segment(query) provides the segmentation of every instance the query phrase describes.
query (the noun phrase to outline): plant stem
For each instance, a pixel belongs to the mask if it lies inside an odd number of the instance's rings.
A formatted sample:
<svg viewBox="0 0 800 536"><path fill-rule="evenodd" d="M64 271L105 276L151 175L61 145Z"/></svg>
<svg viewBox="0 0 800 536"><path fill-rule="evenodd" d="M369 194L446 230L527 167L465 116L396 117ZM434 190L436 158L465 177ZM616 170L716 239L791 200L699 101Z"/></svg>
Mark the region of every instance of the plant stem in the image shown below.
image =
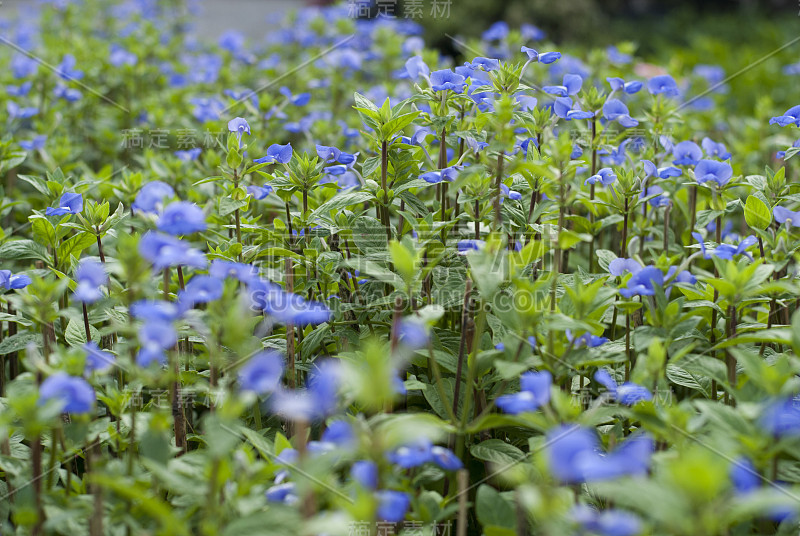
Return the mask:
<svg viewBox="0 0 800 536"><path fill-rule="evenodd" d="M102 244L100 235L98 234L97 233L96 238L99 255L101 262L105 265L106 261Z"/></svg>
<svg viewBox="0 0 800 536"><path fill-rule="evenodd" d="M504 151L501 151L498 156L497 165L497 170L495 186L495 195L493 203L494 211L494 216L495 230L499 230L502 224L501 205L501 189L504 161Z"/></svg>
<svg viewBox="0 0 800 536"><path fill-rule="evenodd" d="M470 316L470 297L472 289L472 283L470 279L466 279L465 290L461 320L461 330L458 359L457 363L456 378L454 390L453 413L457 415L457 408L460 395L460 389L463 367L463 362L466 348L467 330L467 324Z"/></svg>
<svg viewBox="0 0 800 536"><path fill-rule="evenodd" d="M82 312L85 331L87 343L92 341L87 307L85 303L82 303Z"/></svg>

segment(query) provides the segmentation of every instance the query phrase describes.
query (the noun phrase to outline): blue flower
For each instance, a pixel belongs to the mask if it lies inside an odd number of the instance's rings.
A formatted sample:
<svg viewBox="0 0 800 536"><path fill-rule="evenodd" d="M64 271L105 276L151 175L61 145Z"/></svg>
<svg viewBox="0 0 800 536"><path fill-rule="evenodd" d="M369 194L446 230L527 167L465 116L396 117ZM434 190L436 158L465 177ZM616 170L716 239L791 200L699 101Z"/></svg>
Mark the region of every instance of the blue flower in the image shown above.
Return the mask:
<svg viewBox="0 0 800 536"><path fill-rule="evenodd" d="M603 115L610 121L616 121L623 127L628 128L637 126L639 122L630 116L627 106L618 99L608 99L603 108Z"/></svg>
<svg viewBox="0 0 800 536"><path fill-rule="evenodd" d="M9 96L16 97L23 97L28 95L32 87L32 81L27 81L19 86L15 86L11 85L6 86L6 90Z"/></svg>
<svg viewBox="0 0 800 536"><path fill-rule="evenodd" d="M218 278L208 275L197 275L190 280L186 285L184 290L179 291L178 296L178 302L179 310L188 310L197 304L210 302L221 298L223 293L223 282Z"/></svg>
<svg viewBox="0 0 800 536"><path fill-rule="evenodd" d="M731 158L731 154L723 143L719 143L715 142L708 137L704 137L701 143L703 149L708 157L715 157L723 160L727 160Z"/></svg>
<svg viewBox="0 0 800 536"><path fill-rule="evenodd" d="M170 204L163 212L157 222L158 229L172 235L185 235L203 231L207 228L203 211L195 204L185 201L178 201Z"/></svg>
<svg viewBox="0 0 800 536"><path fill-rule="evenodd" d="M254 160L255 163L274 163L287 164L292 159L293 151L291 143L284 145L274 144L268 147L266 156L259 159Z"/></svg>
<svg viewBox="0 0 800 536"><path fill-rule="evenodd" d="M395 523L403 521L410 506L410 499L408 494L399 491L387 490L376 492L376 497L378 501L377 517L384 521Z"/></svg>
<svg viewBox="0 0 800 536"><path fill-rule="evenodd" d="M77 285L74 295L75 300L85 303L93 303L102 298L103 295L99 287L107 283L108 277L102 263L84 258L80 263L75 273Z"/></svg>
<svg viewBox="0 0 800 536"><path fill-rule="evenodd" d="M193 148L186 150L178 150L173 153L178 159L185 162L197 160L201 153L203 149L199 148Z"/></svg>
<svg viewBox="0 0 800 536"><path fill-rule="evenodd" d="M439 466L441 468L448 471L456 471L462 468L463 464L459 458L449 449L439 446L433 446L431 449L431 456L432 462Z"/></svg>
<svg viewBox="0 0 800 536"><path fill-rule="evenodd" d="M508 24L503 21L499 21L492 24L481 36L482 40L487 41L497 41L505 39L508 35L510 30Z"/></svg>
<svg viewBox="0 0 800 536"><path fill-rule="evenodd" d="M532 412L549 402L552 383L552 374L548 371L543 371L539 372L528 372L523 374L520 378L520 384L521 388L520 392L510 395L504 395L497 398L496 403L499 408L506 413L514 415L525 412Z"/></svg>
<svg viewBox="0 0 800 536"><path fill-rule="evenodd" d="M109 63L116 67L121 67L125 65L133 66L137 63L138 59L137 55L128 51L117 44L112 44L109 57Z"/></svg>
<svg viewBox="0 0 800 536"><path fill-rule="evenodd" d="M85 374L88 374L92 372L103 372L111 368L115 363L115 358L113 354L105 350L101 350L95 341L89 341L83 345L83 348L86 353Z"/></svg>
<svg viewBox="0 0 800 536"><path fill-rule="evenodd" d="M634 296L651 296L655 294L655 285L662 286L664 281L664 273L659 269L652 265L643 268L633 275L627 282L627 287L619 290L620 294L626 298L630 298Z"/></svg>
<svg viewBox="0 0 800 536"><path fill-rule="evenodd" d="M197 268L205 268L207 262L204 254L200 251L191 247L186 243L169 235L148 230L140 239L138 248L140 255L150 262L156 270L161 270L167 267L181 265L189 266Z"/></svg>
<svg viewBox="0 0 800 536"><path fill-rule="evenodd" d="M776 154L776 159L784 159L786 155L787 151L777 151ZM800 148L800 139L798 139L792 144L792 148Z"/></svg>
<svg viewBox="0 0 800 536"><path fill-rule="evenodd" d="M44 213L48 216L58 216L68 214L77 214L83 211L83 199L81 194L73 193L64 193L60 199L58 208L48 207Z"/></svg>
<svg viewBox="0 0 800 536"><path fill-rule="evenodd" d="M759 425L775 437L795 437L800 436L800 400L796 397L785 397L769 401L761 413L759 419Z"/></svg>
<svg viewBox="0 0 800 536"><path fill-rule="evenodd" d="M594 117L594 113L590 112L582 111L577 103L574 106L571 97L557 97L553 105L553 112L559 117L568 121L575 119L588 119Z"/></svg>
<svg viewBox="0 0 800 536"><path fill-rule="evenodd" d="M800 126L800 104L787 110L784 115L770 118L769 125L776 124L782 127L792 125Z"/></svg>
<svg viewBox="0 0 800 536"><path fill-rule="evenodd" d="M238 117L233 119L228 122L228 130L233 133L236 133L239 141L239 146L242 147L242 137L244 133L251 134L250 126L244 118Z"/></svg>
<svg viewBox="0 0 800 536"><path fill-rule="evenodd" d="M71 88L62 83L57 83L53 91L54 96L57 98L66 100L68 102L75 102L81 99L82 93L78 90L74 88Z"/></svg>
<svg viewBox="0 0 800 536"><path fill-rule="evenodd" d="M608 186L617 180L617 176L611 168L601 168L597 174L590 177L585 181L585 185L591 185L600 184L604 186Z"/></svg>
<svg viewBox="0 0 800 536"><path fill-rule="evenodd" d="M520 26L520 33L523 39L527 41L534 40L541 40L545 39L546 35L544 31L537 27L531 24L527 23L522 23Z"/></svg>
<svg viewBox="0 0 800 536"><path fill-rule="evenodd" d="M258 307L281 323L305 326L310 324L315 326L331 320L331 312L326 305L320 302L308 301L296 294L283 291L280 287L273 286L257 289L258 294L254 296Z"/></svg>
<svg viewBox="0 0 800 536"><path fill-rule="evenodd" d="M354 481L364 488L370 490L375 490L378 486L378 467L374 462L367 460L360 460L353 463L350 474Z"/></svg>
<svg viewBox="0 0 800 536"><path fill-rule="evenodd" d="M696 165L702 157L702 150L697 144L691 141L684 141L677 144L673 147L674 164L689 166Z"/></svg>
<svg viewBox="0 0 800 536"><path fill-rule="evenodd" d="M71 376L63 372L57 372L43 381L39 389L39 400L41 404L52 400L57 401L63 413L80 414L89 413L92 409L96 399L94 391L89 383L81 378Z"/></svg>
<svg viewBox="0 0 800 536"><path fill-rule="evenodd" d="M773 215L776 222L782 224L786 224L788 228L800 226L800 211L792 211L786 208L777 205L773 210Z"/></svg>
<svg viewBox="0 0 800 536"><path fill-rule="evenodd" d="M310 102L311 94L308 92L301 93L296 95L293 94L290 89L284 86L279 89L279 92L288 99L288 102L295 106L301 107L306 105Z"/></svg>
<svg viewBox="0 0 800 536"><path fill-rule="evenodd" d="M626 149L632 140L632 138L628 138L621 142L617 149L602 149L598 151L598 155L601 155L601 161L603 164L618 165L624 164L626 160Z"/></svg>
<svg viewBox="0 0 800 536"><path fill-rule="evenodd" d="M47 135L36 135L33 139L29 140L23 140L19 141L20 147L28 151L40 150L44 148L47 140Z"/></svg>
<svg viewBox="0 0 800 536"><path fill-rule="evenodd" d="M221 114L225 109L225 105L217 99L211 98L192 98L189 102L194 105L192 113L195 118L202 123L216 121L219 119Z"/></svg>
<svg viewBox="0 0 800 536"><path fill-rule="evenodd" d="M678 96L679 90L675 81L670 75L659 75L648 80L647 86L650 93L654 95L663 94L668 97Z"/></svg>
<svg viewBox="0 0 800 536"><path fill-rule="evenodd" d="M612 89L612 93L616 91L621 90L628 94L634 94L641 90L643 86L643 83L639 81L629 81L627 82L621 78L617 77L610 77L606 79Z"/></svg>
<svg viewBox="0 0 800 536"><path fill-rule="evenodd" d="M11 270L0 270L0 288L4 288L9 290L20 289L24 288L32 282L29 276L21 274L12 275Z"/></svg>
<svg viewBox="0 0 800 536"><path fill-rule="evenodd" d="M337 410L338 402L338 391L341 384L342 371L338 362L331 360L324 360L320 363L315 362L314 367L309 374L306 390L288 391L278 388L271 399L272 411L289 419L306 421L321 418L331 414Z"/></svg>
<svg viewBox="0 0 800 536"><path fill-rule="evenodd" d="M15 55L11 62L11 68L13 75L16 79L28 78L34 75L38 70L39 62L36 60L20 53Z"/></svg>
<svg viewBox="0 0 800 536"><path fill-rule="evenodd" d="M238 373L239 384L242 391L252 392L258 395L263 395L273 392L279 386L284 368L284 359L280 354L274 351L262 351L251 357L245 365L241 367Z"/></svg>
<svg viewBox="0 0 800 536"><path fill-rule="evenodd" d="M178 308L174 303L161 300L141 300L131 304L130 313L133 317L142 320L157 322L171 322L180 316L180 312Z"/></svg>
<svg viewBox="0 0 800 536"><path fill-rule="evenodd" d="M665 179L669 177L676 177L682 175L683 171L677 167L669 166L660 168L656 168L656 166L651 160L643 160L644 168L647 177L651 177L651 176Z"/></svg>
<svg viewBox="0 0 800 536"><path fill-rule="evenodd" d="M136 359L137 364L142 367L148 367L151 363L156 362L162 365L166 363L166 356L164 352L177 344L178 337L177 333L171 323L160 322L151 320L146 322L138 331L138 337L141 346Z"/></svg>
<svg viewBox="0 0 800 536"><path fill-rule="evenodd" d="M603 454L595 432L587 428L563 425L550 431L546 436L547 456L551 472L559 480L567 484L609 480L625 476L644 476L647 472L654 446L652 439L642 434L631 436L613 451Z"/></svg>
<svg viewBox="0 0 800 536"><path fill-rule="evenodd" d="M552 64L562 57L561 52L552 52L538 53L535 49L524 46L521 47L521 52L524 52L528 56L528 60L525 65L526 66L530 63L538 62L544 64Z"/></svg>
<svg viewBox="0 0 800 536"><path fill-rule="evenodd" d="M715 182L721 187L726 185L732 177L733 173L731 165L726 162L722 162L714 160L703 159L698 162L695 171L695 176L697 181L702 184L710 181Z"/></svg>
<svg viewBox="0 0 800 536"><path fill-rule="evenodd" d="M591 348L601 346L610 340L608 338L594 335L589 332L587 332L577 338L573 337L571 330L567 329L565 333L568 340L574 348L586 347Z"/></svg>
<svg viewBox="0 0 800 536"><path fill-rule="evenodd" d="M699 242L701 251L704 258L709 259L714 256L725 260L732 260L735 255L744 255L752 260L752 256L745 250L757 243L757 238L751 235L742 240L738 245L725 244L721 244L712 249L707 251L702 236L698 232L693 232L692 236Z"/></svg>
<svg viewBox="0 0 800 536"><path fill-rule="evenodd" d="M410 349L415 349L425 348L428 344L429 336L424 324L420 321L414 319L402 318L398 326L398 332L397 337L399 342Z"/></svg>
<svg viewBox="0 0 800 536"><path fill-rule="evenodd" d="M465 65L469 66L471 69L476 70L480 69L489 72L496 70L500 68L500 64L498 59L495 59L483 57L475 57L471 63L466 63Z"/></svg>
<svg viewBox="0 0 800 536"><path fill-rule="evenodd" d="M61 62L56 69L56 73L63 79L67 81L74 80L78 80L82 79L84 75L83 71L75 69L75 66L77 62L76 58L70 54L65 54L63 57Z"/></svg>
<svg viewBox="0 0 800 536"><path fill-rule="evenodd" d="M645 188L647 189L641 191L639 198L643 199L647 197L652 196L648 201L649 205L655 208L670 206L671 204L669 197L662 195L665 191L659 186L656 185Z"/></svg>
<svg viewBox="0 0 800 536"><path fill-rule="evenodd" d="M289 482L272 486L266 490L265 494L267 501L277 503L282 503L291 505L296 503L300 499L296 494L296 487L295 483Z"/></svg>
<svg viewBox="0 0 800 536"><path fill-rule="evenodd" d="M253 196L254 199L259 200L266 198L273 190L272 186L268 184L263 185L265 186L248 185L246 190L249 195Z"/></svg>
<svg viewBox="0 0 800 536"><path fill-rule="evenodd" d="M626 382L621 385L618 384L605 369L598 369L594 376L594 380L607 388L615 400L624 405L632 406L641 401L647 401L652 400L652 394L643 386L630 382Z"/></svg>
<svg viewBox="0 0 800 536"><path fill-rule="evenodd" d="M231 277L245 283L249 283L258 277L258 271L253 265L244 263L238 263L216 259L211 262L209 269L209 275L221 280Z"/></svg>
<svg viewBox="0 0 800 536"><path fill-rule="evenodd" d="M547 93L556 95L561 97L565 97L577 94L581 89L583 80L580 75L574 74L565 74L563 78L563 85L559 86L546 86L541 89Z"/></svg>
<svg viewBox="0 0 800 536"><path fill-rule="evenodd" d="M165 197L174 197L174 191L171 186L161 181L153 181L144 185L138 193L132 205L132 210L147 213L157 213Z"/></svg>
<svg viewBox="0 0 800 536"><path fill-rule="evenodd" d="M485 246L485 241L476 239L462 239L457 244L457 248L460 253L465 253L471 250L479 250Z"/></svg>
<svg viewBox="0 0 800 536"><path fill-rule="evenodd" d="M759 473L749 458L742 456L733 461L729 473L730 478L734 486L734 491L737 497L743 498L761 488L761 482L763 478ZM765 518L778 522L797 515L796 508L780 505L766 507L763 513ZM779 491L781 491L782 483L769 483Z"/></svg>
<svg viewBox="0 0 800 536"><path fill-rule="evenodd" d="M618 277L623 275L626 272L633 274L637 273L643 269L642 265L634 259L630 258L618 258L613 260L609 264L608 269L611 275Z"/></svg>
<svg viewBox="0 0 800 536"><path fill-rule="evenodd" d="M430 76L431 86L434 91L442 91L451 90L457 93L463 93L466 84L464 76L455 73L448 69L433 71Z"/></svg>
<svg viewBox="0 0 800 536"><path fill-rule="evenodd" d="M582 529L589 532L603 536L636 536L642 532L642 524L640 519L632 513L616 509L611 509L599 512L588 506L584 505L577 505L572 510L573 517L577 523L581 525Z"/></svg>

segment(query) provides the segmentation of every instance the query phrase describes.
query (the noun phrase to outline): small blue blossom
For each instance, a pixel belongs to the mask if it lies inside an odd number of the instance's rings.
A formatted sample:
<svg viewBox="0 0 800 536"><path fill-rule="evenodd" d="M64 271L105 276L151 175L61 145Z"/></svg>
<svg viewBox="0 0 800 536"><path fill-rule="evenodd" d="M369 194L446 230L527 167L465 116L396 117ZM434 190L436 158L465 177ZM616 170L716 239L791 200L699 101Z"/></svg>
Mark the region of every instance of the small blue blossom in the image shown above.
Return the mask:
<svg viewBox="0 0 800 536"><path fill-rule="evenodd" d="M169 198L174 196L174 191L171 186L161 181L153 181L144 185L137 194L132 206L133 211L153 214L158 212L161 208L164 199Z"/></svg>
<svg viewBox="0 0 800 536"><path fill-rule="evenodd" d="M708 157L715 157L721 160L728 160L731 158L731 154L723 143L719 143L715 142L708 137L704 137L701 144L704 151Z"/></svg>
<svg viewBox="0 0 800 536"><path fill-rule="evenodd" d="M782 127L791 125L800 126L800 105L798 105L793 107L786 111L783 115L771 118L769 122L770 125L777 124Z"/></svg>
<svg viewBox="0 0 800 536"><path fill-rule="evenodd" d="M457 93L463 93L466 84L464 76L455 73L448 69L433 71L430 76L431 86L434 91L442 91L451 90Z"/></svg>
<svg viewBox="0 0 800 536"><path fill-rule="evenodd" d="M94 391L89 383L81 378L71 376L63 372L57 372L43 381L39 389L39 401L43 404L52 400L57 401L64 413L77 414L83 414L91 412L96 399Z"/></svg>
<svg viewBox="0 0 800 536"><path fill-rule="evenodd" d="M103 295L100 289L101 286L107 284L108 276L102 263L87 259L83 259L76 270L75 275L77 286L73 297L79 302L88 303L93 303L101 299Z"/></svg>
<svg viewBox="0 0 800 536"><path fill-rule="evenodd" d="M203 211L195 204L185 201L178 201L172 203L166 207L157 222L158 229L174 236L191 234L203 231L207 228Z"/></svg>
<svg viewBox="0 0 800 536"><path fill-rule="evenodd" d="M44 213L48 216L58 216L68 214L77 214L83 211L83 199L81 194L75 193L64 193L59 200L59 206L56 208L48 207Z"/></svg>
<svg viewBox="0 0 800 536"><path fill-rule="evenodd" d="M674 159L673 164L677 165L692 166L697 164L702 159L702 150L697 144L691 141L684 141L675 145L672 149Z"/></svg>
<svg viewBox="0 0 800 536"><path fill-rule="evenodd" d="M240 369L238 373L239 384L242 391L248 392L252 392L258 395L263 395L273 392L279 385L284 369L284 359L280 354L274 351L262 351L251 357Z"/></svg>
<svg viewBox="0 0 800 536"><path fill-rule="evenodd" d="M650 79L647 84L648 90L651 94L656 95L662 94L668 97L673 97L679 95L679 90L676 82L670 75L659 75Z"/></svg>
<svg viewBox="0 0 800 536"><path fill-rule="evenodd" d="M611 168L601 168L597 174L590 177L585 181L585 185L592 185L599 184L605 186L611 185L613 183L617 180L617 176Z"/></svg>
<svg viewBox="0 0 800 536"><path fill-rule="evenodd" d="M528 372L523 374L520 378L520 383L521 389L519 393L508 395L504 395L497 398L496 404L503 412L516 415L525 412L533 412L543 405L549 403L552 384L552 374L548 371L543 371L539 372Z"/></svg>
<svg viewBox="0 0 800 536"><path fill-rule="evenodd" d="M26 287L32 282L30 277L24 274L18 274L14 275L10 270L0 270L0 289L4 288L10 290L21 289Z"/></svg>
<svg viewBox="0 0 800 536"><path fill-rule="evenodd" d="M154 269L159 270L172 266L183 265L198 268L205 268L207 264L205 256L202 252L191 247L186 243L169 235L152 231L148 231L140 238L138 250L140 254L153 265Z"/></svg>
<svg viewBox="0 0 800 536"><path fill-rule="evenodd" d="M407 493L398 491L384 490L376 493L376 497L378 501L378 507L376 515L381 520L393 523L398 523L404 520L407 512L410 506L410 499Z"/></svg>
<svg viewBox="0 0 800 536"><path fill-rule="evenodd" d="M647 401L652 400L653 396L645 387L631 382L626 382L619 386L606 369L598 369L594 376L594 380L604 386L614 398L617 401L624 405L632 406L641 401Z"/></svg>
<svg viewBox="0 0 800 536"><path fill-rule="evenodd" d="M708 182L714 182L721 187L726 185L732 177L733 173L731 165L726 162L722 162L714 160L703 159L698 162L695 171L695 176L698 183L702 184Z"/></svg>
<svg viewBox="0 0 800 536"><path fill-rule="evenodd" d="M563 78L563 85L559 86L546 86L542 88L544 92L562 97L565 97L577 94L581 89L583 81L580 75L574 74L565 74Z"/></svg>
<svg viewBox="0 0 800 536"><path fill-rule="evenodd" d="M610 99L603 105L603 111L604 117L610 121L616 121L623 127L628 128L637 126L640 123L635 119L634 119L629 115L629 111L626 105L617 99Z"/></svg>
<svg viewBox="0 0 800 536"><path fill-rule="evenodd" d="M83 348L86 353L85 369L84 374L89 374L93 372L103 372L108 370L114 366L115 362L115 358L113 354L107 351L100 349L96 342L90 341L83 345Z"/></svg>
<svg viewBox="0 0 800 536"><path fill-rule="evenodd" d="M620 294L626 298L630 298L634 296L651 296L655 294L655 286L662 286L664 282L664 273L658 268L652 265L643 268L634 274L627 282L627 287L619 290Z"/></svg>
<svg viewBox="0 0 800 536"><path fill-rule="evenodd" d="M268 147L266 156L253 161L256 163L274 163L287 164L292 160L293 150L291 143L284 145L274 144Z"/></svg>

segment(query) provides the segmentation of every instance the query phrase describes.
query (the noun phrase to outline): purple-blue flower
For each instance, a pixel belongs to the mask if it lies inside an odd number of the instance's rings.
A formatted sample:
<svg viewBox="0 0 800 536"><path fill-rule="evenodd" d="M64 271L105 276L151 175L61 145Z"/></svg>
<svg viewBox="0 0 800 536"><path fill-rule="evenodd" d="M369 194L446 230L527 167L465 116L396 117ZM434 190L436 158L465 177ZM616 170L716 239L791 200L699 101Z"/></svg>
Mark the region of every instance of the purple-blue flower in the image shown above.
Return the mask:
<svg viewBox="0 0 800 536"><path fill-rule="evenodd" d="M274 144L268 147L266 156L253 161L256 163L274 163L287 164L291 159L293 154L293 150L290 143L285 145Z"/></svg>
<svg viewBox="0 0 800 536"><path fill-rule="evenodd" d="M698 162L695 169L695 175L697 182L702 184L710 181L715 182L721 187L726 185L734 174L731 165L726 162L722 162L714 160L703 159Z"/></svg>
<svg viewBox="0 0 800 536"><path fill-rule="evenodd" d="M721 160L727 160L731 158L731 153L727 151L726 146L722 143L715 142L708 137L704 137L701 143L703 149L708 157L715 157Z"/></svg>
<svg viewBox="0 0 800 536"><path fill-rule="evenodd" d="M780 116L772 117L769 122L770 125L777 124L782 127L791 125L800 126L800 105L798 105L793 107L788 110L784 114Z"/></svg>
<svg viewBox="0 0 800 536"><path fill-rule="evenodd" d="M201 251L193 248L185 242L169 235L148 230L140 239L138 248L140 255L150 262L157 271L168 267L182 265L198 268L205 268L207 264L205 256Z"/></svg>
<svg viewBox="0 0 800 536"><path fill-rule="evenodd" d="M137 194L135 200L132 205L132 210L147 213L157 213L160 209L164 199L170 197L174 197L174 191L172 187L166 183L161 181L153 181L144 185Z"/></svg>
<svg viewBox="0 0 800 536"><path fill-rule="evenodd" d="M40 150L44 148L47 140L47 135L36 135L30 140L20 140L19 143L20 147L28 151Z"/></svg>
<svg viewBox="0 0 800 536"><path fill-rule="evenodd" d="M43 381L39 389L39 399L41 404L53 400L57 401L63 413L78 414L89 413L92 409L96 399L94 391L89 383L82 378L71 376L63 372L57 372Z"/></svg>
<svg viewBox="0 0 800 536"><path fill-rule="evenodd" d="M619 290L620 294L626 298L630 298L634 296L651 296L655 294L655 286L662 286L664 281L664 273L658 268L652 265L643 268L633 275L627 282L627 287Z"/></svg>
<svg viewBox="0 0 800 536"><path fill-rule="evenodd" d="M222 298L224 285L221 279L208 275L195 275L186 285L184 290L179 291L178 296L178 300L179 310L188 310L197 304L206 303Z"/></svg>
<svg viewBox="0 0 800 536"><path fill-rule="evenodd" d="M594 112L582 111L577 103L575 105L570 97L557 97L553 105L553 112L559 117L568 121L575 119L588 119L594 117Z"/></svg>
<svg viewBox="0 0 800 536"><path fill-rule="evenodd" d="M88 374L92 372L103 372L111 368L115 363L115 356L110 352L100 349L95 341L89 341L83 345L83 348L86 353L85 374Z"/></svg>
<svg viewBox="0 0 800 536"><path fill-rule="evenodd" d="M228 122L228 130L233 133L236 133L239 143L240 148L242 145L242 138L244 133L251 134L249 123L243 118L238 117L233 119Z"/></svg>
<svg viewBox="0 0 800 536"><path fill-rule="evenodd" d="M197 160L201 153L202 149L198 147L185 150L178 150L173 153L180 161L187 162Z"/></svg>
<svg viewBox="0 0 800 536"><path fill-rule="evenodd" d="M22 274L18 274L14 275L10 270L0 270L0 288L4 288L9 290L20 289L24 288L32 282L29 276Z"/></svg>
<svg viewBox="0 0 800 536"><path fill-rule="evenodd" d="M618 277L623 275L626 271L632 274L638 273L643 267L639 262L632 258L618 258L613 260L609 264L608 269L611 275Z"/></svg>
<svg viewBox="0 0 800 536"><path fill-rule="evenodd" d="M630 116L627 106L618 99L608 99L603 108L604 117L610 121L616 121L623 127L628 128L637 126L639 122Z"/></svg>
<svg viewBox="0 0 800 536"><path fill-rule="evenodd" d="M239 384L242 391L252 392L258 395L263 395L273 392L279 386L284 368L284 359L278 352L266 350L258 353L249 359L247 363L241 367L238 373Z"/></svg>
<svg viewBox="0 0 800 536"><path fill-rule="evenodd" d="M585 185L592 185L599 184L604 186L608 186L617 180L617 176L611 168L601 168L597 174L590 177L585 181Z"/></svg>
<svg viewBox="0 0 800 536"><path fill-rule="evenodd" d="M354 481L364 488L370 490L375 490L378 486L378 467L373 461L367 460L360 460L353 463L350 474Z"/></svg>
<svg viewBox="0 0 800 536"><path fill-rule="evenodd" d="M156 362L162 365L166 363L166 356L165 351L173 347L177 344L178 337L177 333L171 323L148 320L138 331L138 337L140 344L140 349L137 355L136 361L139 366L144 367L148 367L151 363Z"/></svg>
<svg viewBox="0 0 800 536"><path fill-rule="evenodd" d="M582 526L580 527L585 531L602 536L636 536L642 532L642 524L640 519L632 513L616 509L611 509L600 512L586 505L576 505L572 510L573 519Z"/></svg>
<svg viewBox="0 0 800 536"><path fill-rule="evenodd" d="M619 386L606 369L598 369L594 376L594 380L604 386L614 398L623 405L632 406L641 401L645 401L652 400L652 393L642 386L631 382L626 382Z"/></svg>
<svg viewBox="0 0 800 536"><path fill-rule="evenodd" d="M82 194L74 193L65 193L60 197L58 208L47 207L45 214L48 216L56 216L68 214L79 214L83 209L83 201Z"/></svg>
<svg viewBox="0 0 800 536"><path fill-rule="evenodd" d="M176 201L167 206L157 221L157 225L158 229L174 236L191 234L203 231L207 228L203 211L196 205L187 201Z"/></svg>
<svg viewBox="0 0 800 536"><path fill-rule="evenodd" d="M431 86L434 91L442 91L451 90L457 93L463 93L465 85L466 87L465 77L448 69L445 69L432 72L430 76Z"/></svg>
<svg viewBox="0 0 800 536"><path fill-rule="evenodd" d="M614 91L622 90L628 94L634 94L641 90L643 86L643 83L639 81L629 81L627 82L621 78L615 77L611 77L606 79L611 87L613 93Z"/></svg>
<svg viewBox="0 0 800 536"><path fill-rule="evenodd" d="M565 483L573 483L592 482L615 479L624 476L645 476L649 467L654 446L652 439L643 434L631 436L611 452L603 453L594 429L563 425L550 431L546 436L547 454L550 470L557 479Z"/></svg>
<svg viewBox="0 0 800 536"><path fill-rule="evenodd" d="M102 263L84 258L80 263L75 273L75 277L77 285L74 295L75 300L85 303L93 303L102 298L103 295L100 289L102 285L106 284L108 277Z"/></svg>
<svg viewBox="0 0 800 536"><path fill-rule="evenodd" d="M555 62L562 57L561 52L552 52L538 53L535 49L524 46L522 46L521 51L527 55L528 59L525 65L536 62L544 64L550 64Z"/></svg>
<svg viewBox="0 0 800 536"><path fill-rule="evenodd" d="M380 520L396 523L403 521L410 506L410 499L408 494L399 491L387 490L376 492L376 497L378 501L378 507L376 515Z"/></svg>
<svg viewBox="0 0 800 536"><path fill-rule="evenodd" d="M583 81L582 76L575 74L565 74L563 78L563 84L560 86L546 86L542 88L544 92L562 97L565 97L577 94L581 89Z"/></svg>
<svg viewBox="0 0 800 536"><path fill-rule="evenodd" d="M520 376L520 392L514 394L497 397L496 404L503 412L516 415L525 412L532 412L549 402L552 383L552 374L548 371L543 371L539 372L527 372Z"/></svg>
<svg viewBox="0 0 800 536"><path fill-rule="evenodd" d="M654 95L663 94L668 97L678 96L679 90L676 82L670 75L659 75L648 80L647 86L650 93Z"/></svg>
<svg viewBox="0 0 800 536"><path fill-rule="evenodd" d="M673 147L673 154L674 158L673 163L676 165L681 165L690 166L698 164L698 163L702 157L702 150L697 144L691 141L684 141L677 144Z"/></svg>
<svg viewBox="0 0 800 536"><path fill-rule="evenodd" d="M786 208L777 205L773 210L773 215L776 222L782 224L786 224L788 228L800 226L800 211L792 211Z"/></svg>

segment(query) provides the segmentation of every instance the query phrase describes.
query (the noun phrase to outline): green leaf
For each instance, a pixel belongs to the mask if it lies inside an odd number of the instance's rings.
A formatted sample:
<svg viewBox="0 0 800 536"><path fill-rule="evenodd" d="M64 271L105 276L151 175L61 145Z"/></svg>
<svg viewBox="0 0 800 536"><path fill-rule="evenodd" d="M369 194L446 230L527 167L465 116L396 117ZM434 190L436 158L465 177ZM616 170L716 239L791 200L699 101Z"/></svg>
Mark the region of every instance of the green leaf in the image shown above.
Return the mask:
<svg viewBox="0 0 800 536"><path fill-rule="evenodd" d="M82 251L96 242L96 238L92 233L84 232L75 235L63 242L58 248L59 262L63 263L67 262L71 256L79 257Z"/></svg>
<svg viewBox="0 0 800 536"><path fill-rule="evenodd" d="M10 241L0 245L0 259L7 261L29 259L41 260L46 263L50 263L50 259L44 246L31 240L26 239L22 240Z"/></svg>
<svg viewBox="0 0 800 536"><path fill-rule="evenodd" d="M770 224L772 220L772 215L769 205L754 195L750 195L747 199L744 210L744 215L747 225L754 229L765 230Z"/></svg>
<svg viewBox="0 0 800 536"><path fill-rule="evenodd" d="M486 484L482 484L478 489L476 496L476 512L478 519L482 526L502 527L508 529L514 529L516 519L513 506L502 497L500 493L490 486Z"/></svg>
<svg viewBox="0 0 800 536"><path fill-rule="evenodd" d="M64 336L67 343L68 344L73 347L79 347L86 343L87 341L83 319L73 318L69 322L65 331ZM97 329L90 325L90 333L92 337L92 340L100 340L100 334Z"/></svg>
<svg viewBox="0 0 800 536"><path fill-rule="evenodd" d="M224 197L220 199L218 212L220 216L224 217L229 215L233 213L238 209L246 209L248 205L249 201L249 197L241 200L235 200L230 197Z"/></svg>
<svg viewBox="0 0 800 536"><path fill-rule="evenodd" d="M485 461L491 462L503 467L515 464L526 459L527 455L518 448L499 439L489 439L471 447L470 452L475 458Z"/></svg>
<svg viewBox="0 0 800 536"><path fill-rule="evenodd" d="M37 346L41 346L41 337L39 334L25 333L19 333L4 339L0 344L0 355L4 355L22 350L26 348L31 342Z"/></svg>
<svg viewBox="0 0 800 536"><path fill-rule="evenodd" d="M313 220L319 217L330 217L330 212L338 212L350 206L357 205L374 200L374 195L367 191L361 190L357 191L338 194L318 207L317 209L313 211L309 219Z"/></svg>

